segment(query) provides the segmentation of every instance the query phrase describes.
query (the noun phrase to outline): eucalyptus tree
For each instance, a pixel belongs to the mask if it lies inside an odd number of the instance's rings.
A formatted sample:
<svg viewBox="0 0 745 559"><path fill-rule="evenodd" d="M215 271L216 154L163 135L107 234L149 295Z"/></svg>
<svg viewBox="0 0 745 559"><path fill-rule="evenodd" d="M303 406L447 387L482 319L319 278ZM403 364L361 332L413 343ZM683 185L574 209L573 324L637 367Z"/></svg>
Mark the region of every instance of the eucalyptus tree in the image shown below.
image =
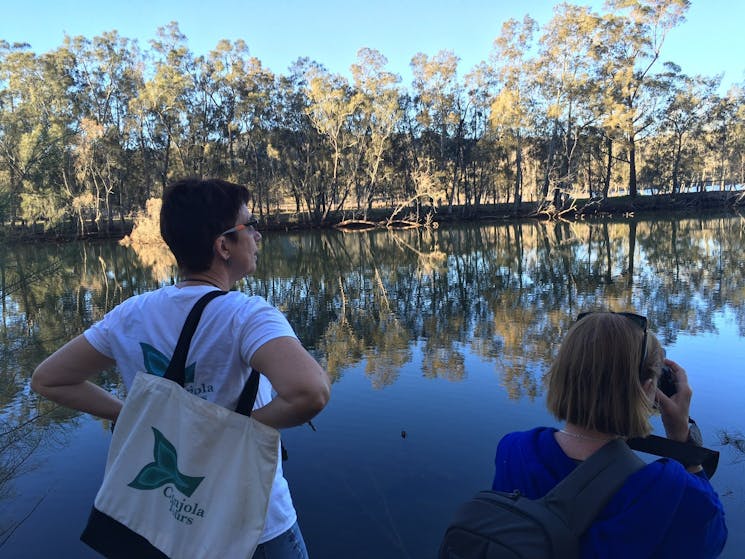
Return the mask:
<svg viewBox="0 0 745 559"><path fill-rule="evenodd" d="M257 58L250 56L246 42L239 40L233 42L222 40L209 54L206 64L208 69L207 80L211 89L209 97L212 113L210 124L210 152L214 161L211 168L215 174L221 173L231 180L249 185L257 211L261 216L269 212L271 203L277 201L279 193L270 190L271 162L268 153L270 131L274 125L275 77Z"/></svg>
<svg viewBox="0 0 745 559"><path fill-rule="evenodd" d="M391 137L401 117L399 82L401 77L384 69L388 61L381 53L373 49L363 48L357 52L358 61L351 68L355 90L362 97L359 115L352 132L357 136L356 149L361 167L355 190L357 209L370 209L375 198L381 195L381 179L384 169L384 158L390 147Z"/></svg>
<svg viewBox="0 0 745 559"><path fill-rule="evenodd" d="M491 88L490 71L487 65L481 62L464 77L468 111L462 114L462 125L465 134L461 149L463 172L465 177L466 205L472 204L477 208L490 197L493 204L499 200L498 186L504 175L503 169L505 158L504 150L500 149L496 136L489 126L491 104L494 94Z"/></svg>
<svg viewBox="0 0 745 559"><path fill-rule="evenodd" d="M458 57L451 51L441 51L431 57L423 53L418 53L412 58L410 65L414 78L412 83L417 123L421 126L422 145L423 151L434 158L443 169L446 165L446 149L450 126L453 121L453 113L458 91L457 72Z"/></svg>
<svg viewBox="0 0 745 559"><path fill-rule="evenodd" d="M132 100L131 109L138 121L139 143L145 159L144 164L156 166L156 178L164 188L172 175L183 175L189 168L185 143L187 136L186 122L190 96L193 92L193 82L190 72L194 62L193 57L186 44L186 38L180 31L176 22L170 24L157 30L158 39L150 41L151 49L150 53L154 56L154 72L146 78L144 85L138 96Z"/></svg>
<svg viewBox="0 0 745 559"><path fill-rule="evenodd" d="M453 167L452 175L456 190L455 198L459 204L464 203L466 213L471 206L478 208L488 189L488 185L493 181L493 174L489 168L492 164L489 160L493 152L482 140L486 137L487 121L486 113L483 109L484 95L470 84L473 72L469 72L459 86L454 113L454 126L451 153Z"/></svg>
<svg viewBox="0 0 745 559"><path fill-rule="evenodd" d="M654 92L655 82L652 70L660 55L660 51L668 32L684 20L684 16L690 4L689 0L606 0L606 7L611 11L602 16L600 34L594 44L594 55L599 62L598 81L603 89L603 126L610 140L617 134L624 139L625 160L628 164L628 193L632 196L637 196L637 143L654 124L658 97ZM610 162L613 155L609 149L607 156ZM610 172L605 180L610 181Z"/></svg>
<svg viewBox="0 0 745 559"><path fill-rule="evenodd" d="M18 211L23 182L43 149L38 140L34 140L33 101L33 94L36 89L36 69L39 63L37 57L28 44L10 44L6 41L0 41L0 163L0 189L3 218L15 221Z"/></svg>
<svg viewBox="0 0 745 559"><path fill-rule="evenodd" d="M264 68L258 58L250 57L246 66L241 92L237 105L236 120L240 134L238 147L242 165L248 173L245 182L253 187L260 214L269 213L271 204L279 204L286 193L280 188L281 184L273 174L271 160L268 153L270 142L270 133L276 122L274 102L277 94L277 81L275 76L268 68Z"/></svg>
<svg viewBox="0 0 745 559"><path fill-rule="evenodd" d="M0 188L5 206L5 215L12 223L18 219L32 221L43 220L46 226L52 226L64 219L66 200L58 188L63 162L63 148L71 133L72 125L71 121L72 109L68 92L72 82L69 53L63 47L38 56L25 44L11 44L0 40L0 161L2 165L0 172Z"/></svg>
<svg viewBox="0 0 745 559"><path fill-rule="evenodd" d="M137 96L143 85L141 56L136 42L119 36L115 30L95 37L91 40L81 36L65 38L64 45L74 57L72 94L76 125L75 137L66 145L73 172L64 174L65 189L75 200L88 199L98 225L108 228L113 216L113 203L117 206L121 220L143 201L132 185L139 183L140 168L131 160L136 143L130 137L135 124L130 109L130 101ZM105 224L100 223L102 215L106 216Z"/></svg>
<svg viewBox="0 0 745 559"><path fill-rule="evenodd" d="M737 151L737 103L735 90L731 90L725 95L716 97L706 123L702 140L707 150L707 156L695 182L702 186L709 180L719 184L722 190L729 180L731 184L736 181L736 165L733 166L733 156ZM745 141L741 145L745 148Z"/></svg>
<svg viewBox="0 0 745 559"><path fill-rule="evenodd" d="M550 138L544 149L544 165L541 195L546 199L549 195L550 186L553 186L554 205L560 206L563 195L574 193L572 185L576 182L582 153L589 147L581 143L589 127L594 123L597 112L593 105L597 97L593 72L594 68L590 55L596 35L599 17L587 7L561 4L555 8L553 18L543 29L539 42L540 47L535 67L537 89L540 93L542 118Z"/></svg>
<svg viewBox="0 0 745 559"><path fill-rule="evenodd" d="M273 103L275 118L267 151L272 165L272 169L276 169L277 182L287 182L288 189L295 201L297 213L304 212L308 219L316 223L321 223L328 213L329 186L332 182L329 162L333 157L328 143L317 129L311 117L311 102L307 94L308 84L307 77L314 67L321 73L321 65L306 58L300 58L292 64L288 75L279 77Z"/></svg>
<svg viewBox="0 0 745 559"><path fill-rule="evenodd" d="M666 97L661 110L660 124L655 141L663 146L663 157L656 163L655 168L668 168L672 193L681 193L681 183L693 183L697 168L701 167L704 157L703 132L707 125L707 121L717 102L715 91L719 86L720 78L690 77L682 73L677 65L668 62L666 66L667 71L660 77L666 84L665 91Z"/></svg>
<svg viewBox="0 0 745 559"><path fill-rule="evenodd" d="M241 171L238 156L238 137L240 133L237 121L237 105L241 96L243 79L246 69L246 62L249 55L247 45L240 40L234 43L227 40L220 40L204 62L212 83L211 100L214 112L212 124L214 133L209 155L215 160L210 165L215 171L215 175L224 175L227 180L238 181L237 174Z"/></svg>
<svg viewBox="0 0 745 559"><path fill-rule="evenodd" d="M526 137L535 131L535 82L534 61L528 58L536 28L536 21L526 15L522 22L512 19L504 23L499 36L495 39L489 61L494 78L499 88L491 103L490 123L505 148L514 153L514 162L512 171L513 189L513 201L517 207L521 203L523 195L524 156Z"/></svg>
<svg viewBox="0 0 745 559"><path fill-rule="evenodd" d="M212 78L211 65L205 56L186 56L183 69L188 77L188 82L183 99L184 107L181 118L182 130L182 139L176 145L181 165L180 170L181 174L197 176L215 175L217 163L213 153L213 142L219 133L215 92L216 83Z"/></svg>
<svg viewBox="0 0 745 559"><path fill-rule="evenodd" d="M430 159L420 152L419 140L421 133L421 129L415 117L414 101L411 95L404 89L399 96L398 104L401 110L400 116L390 139L391 147L386 162L388 167L397 180L389 184L385 192L389 204L393 205L396 199L403 199L416 197L418 192L433 191L433 184L431 170L432 165Z"/></svg>
<svg viewBox="0 0 745 559"><path fill-rule="evenodd" d="M330 148L331 157L329 178L330 182L329 188L323 200L324 216L332 209L342 209L361 173L361 163L358 150L360 139L358 124L362 117L362 111L365 99L363 94L350 85L347 79L339 74L332 74L321 65L311 65L306 72L305 92L309 102L306 109L309 118L318 132Z"/></svg>
<svg viewBox="0 0 745 559"><path fill-rule="evenodd" d="M428 164L426 171L430 176L429 181L444 194L449 210L452 210L458 188L460 169L457 146L462 140L462 130L463 89L457 74L459 59L453 52L443 50L430 57L422 53L415 54L410 63L414 77L413 84L413 99L418 131L415 140L421 153L420 158Z"/></svg>
<svg viewBox="0 0 745 559"><path fill-rule="evenodd" d="M731 182L740 185L745 185L745 81L729 92L728 97L734 107L735 118L732 123L733 125L730 161L731 169Z"/></svg>

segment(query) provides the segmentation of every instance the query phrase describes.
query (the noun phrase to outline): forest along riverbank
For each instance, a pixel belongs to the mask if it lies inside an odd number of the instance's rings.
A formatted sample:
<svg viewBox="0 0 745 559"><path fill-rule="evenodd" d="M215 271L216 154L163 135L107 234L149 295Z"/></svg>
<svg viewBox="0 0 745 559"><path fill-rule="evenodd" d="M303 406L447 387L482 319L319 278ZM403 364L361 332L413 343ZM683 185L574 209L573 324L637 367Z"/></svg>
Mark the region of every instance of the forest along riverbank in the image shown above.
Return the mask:
<svg viewBox="0 0 745 559"><path fill-rule="evenodd" d="M304 213L281 211L267 215L257 215L260 231L280 231L337 228L349 231L379 227L401 228L449 223L497 220L584 220L625 219L664 214L678 215L695 214L739 213L740 208L745 207L745 190L722 191L616 197L569 200L559 207L547 201L534 202L470 205L413 205L405 209L375 208L365 211L330 212L321 223ZM44 223L0 225L0 240L7 242L29 241L40 242L63 242L75 240L120 239L131 234L135 219L110 221L105 227L93 221L88 222L85 235L79 235L75 227L65 228L45 229Z"/></svg>

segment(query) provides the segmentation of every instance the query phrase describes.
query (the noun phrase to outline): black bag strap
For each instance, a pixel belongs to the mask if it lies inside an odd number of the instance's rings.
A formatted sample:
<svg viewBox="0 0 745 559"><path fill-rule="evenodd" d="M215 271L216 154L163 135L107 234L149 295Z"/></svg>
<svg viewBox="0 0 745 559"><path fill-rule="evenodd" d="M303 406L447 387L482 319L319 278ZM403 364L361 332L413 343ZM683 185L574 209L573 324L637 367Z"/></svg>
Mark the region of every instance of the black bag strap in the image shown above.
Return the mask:
<svg viewBox="0 0 745 559"><path fill-rule="evenodd" d="M208 303L217 297L227 294L227 291L213 290L202 296L194 305L186 319L168 368L165 373L164 378L173 381L183 387L185 380L185 369L188 350L192 339L204 309ZM260 375L258 371L253 370L240 395L235 412L250 416L258 390Z"/></svg>
<svg viewBox="0 0 745 559"><path fill-rule="evenodd" d="M681 442L654 435L643 438L628 439L628 447L638 451L674 459L684 466L688 466L701 464L707 477L711 479L716 471L719 460L720 452L686 442Z"/></svg>
<svg viewBox="0 0 745 559"><path fill-rule="evenodd" d="M185 369L188 350L195 331L205 306L212 300L217 297L227 294L227 291L217 290L213 290L204 295L199 299L191 310L185 321L168 368L163 377L172 381L183 387L185 380Z"/></svg>
<svg viewBox="0 0 745 559"><path fill-rule="evenodd" d="M586 531L613 495L624 483L629 475L642 468L645 464L628 446L623 439L615 439L606 444L578 466L543 498L545 504L553 513L562 518L574 535L578 537Z"/></svg>
<svg viewBox="0 0 745 559"><path fill-rule="evenodd" d="M257 370L252 370L251 374L243 389L238 401L236 412L250 417L253 408L259 385L260 374Z"/></svg>

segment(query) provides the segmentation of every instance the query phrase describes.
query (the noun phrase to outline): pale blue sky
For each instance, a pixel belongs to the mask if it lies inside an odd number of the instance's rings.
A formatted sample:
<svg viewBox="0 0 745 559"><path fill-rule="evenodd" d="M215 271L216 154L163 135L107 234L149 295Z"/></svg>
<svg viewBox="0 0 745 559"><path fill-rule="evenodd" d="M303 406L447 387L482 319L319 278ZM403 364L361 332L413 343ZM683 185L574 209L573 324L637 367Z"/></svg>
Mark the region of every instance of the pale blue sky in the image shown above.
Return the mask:
<svg viewBox="0 0 745 559"><path fill-rule="evenodd" d="M527 13L542 25L550 19L555 2L548 0L268 0L134 0L111 2L95 0L2 0L0 11L0 39L30 43L35 52L45 52L61 45L65 33L90 37L115 28L123 36L138 40L145 49L158 28L175 19L187 37L190 50L204 55L222 39L244 39L253 55L274 72L286 73L288 66L300 56L307 56L323 64L332 71L346 74L360 47L376 48L388 58L390 70L400 74L408 88L411 77L408 64L417 51L432 55L442 49L453 50L461 59L458 72L463 75L488 56L493 41L505 20L512 18L520 19ZM724 73L724 86L745 81L745 3L741 0L693 0L685 23L671 31L662 53L662 59L676 61L688 75ZM571 3L602 7L602 0L577 0Z"/></svg>

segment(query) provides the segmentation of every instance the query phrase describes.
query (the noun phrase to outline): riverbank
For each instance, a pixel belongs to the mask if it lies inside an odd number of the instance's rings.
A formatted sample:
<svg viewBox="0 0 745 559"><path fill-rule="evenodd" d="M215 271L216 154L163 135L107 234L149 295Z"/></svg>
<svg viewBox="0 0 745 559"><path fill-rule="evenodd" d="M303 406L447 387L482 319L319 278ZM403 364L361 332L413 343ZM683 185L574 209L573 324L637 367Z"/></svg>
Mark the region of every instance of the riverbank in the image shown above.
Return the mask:
<svg viewBox="0 0 745 559"><path fill-rule="evenodd" d="M698 215L702 213L734 212L741 207L745 207L745 191L718 191L710 192L616 197L572 200L559 209L545 202L523 202L519 206L514 204L484 204L477 206L430 207L425 205L419 208L418 219L419 225L428 222L436 225L459 222L526 220L532 219L543 220L589 221L640 218L656 215ZM363 229L373 227L407 227L417 223L415 206L392 217L393 210L380 208L367 211L366 219L356 218L350 212L331 214L323 227L342 227L348 230ZM261 224L268 230L287 230L316 228L320 227L308 223L293 213L275 215Z"/></svg>
<svg viewBox="0 0 745 559"><path fill-rule="evenodd" d="M629 218L663 214L697 214L703 211L733 211L741 206L745 206L745 191L718 191L713 192L648 195L633 197L629 196L572 200L559 209L545 202L525 202L517 210L514 204L503 204L491 206L482 206L477 210L462 208L459 213L457 209L449 216L441 211L438 215L438 220L455 219L476 219L480 220L495 219L558 219L571 221L575 220Z"/></svg>
<svg viewBox="0 0 745 559"><path fill-rule="evenodd" d="M745 205L745 191L717 191L710 192L631 196L571 200L558 209L544 201L502 204L482 204L478 206L427 206L411 207L395 213L392 208L376 208L367 211L365 216L351 211L329 213L323 224L314 223L307 215L293 212L279 212L259 217L259 230L280 231L339 228L349 231L374 228L398 228L425 225L438 226L449 223L478 221L541 220L611 220L647 217L661 214L680 215L719 212L735 212ZM107 228L101 228L94 222L89 222L83 235L72 229L45 229L43 223L0 227L0 240L7 242L67 242L73 240L95 240L120 239L132 233L134 219L112 221Z"/></svg>

